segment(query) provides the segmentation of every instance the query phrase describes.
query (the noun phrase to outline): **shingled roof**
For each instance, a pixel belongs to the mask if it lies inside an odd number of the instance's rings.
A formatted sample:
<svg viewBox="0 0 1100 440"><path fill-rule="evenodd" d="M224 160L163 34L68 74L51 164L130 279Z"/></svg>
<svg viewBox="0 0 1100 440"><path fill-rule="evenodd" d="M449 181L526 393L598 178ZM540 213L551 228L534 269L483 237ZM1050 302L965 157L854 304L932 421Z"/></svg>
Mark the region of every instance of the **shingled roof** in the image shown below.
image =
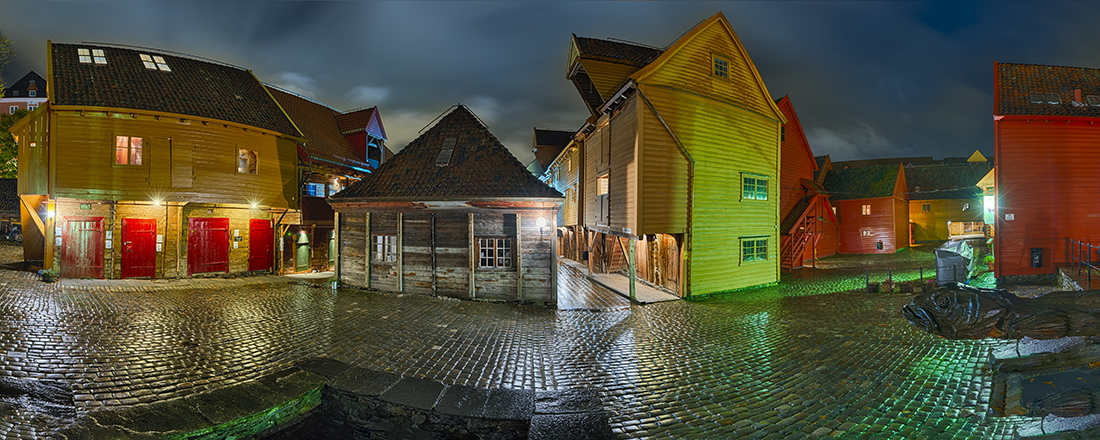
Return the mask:
<svg viewBox="0 0 1100 440"><path fill-rule="evenodd" d="M24 92L29 90L31 80L35 81L36 98L46 98L46 80L32 70L20 79L5 88L3 97L12 98L10 97L26 98L30 95L25 93L20 93L20 96L14 96L13 92Z"/></svg>
<svg viewBox="0 0 1100 440"><path fill-rule="evenodd" d="M893 193L901 167L897 165L876 165L849 169L834 169L828 173L825 179L824 187L834 201L839 200L866 199L872 198L891 197Z"/></svg>
<svg viewBox="0 0 1100 440"><path fill-rule="evenodd" d="M571 141L575 132L571 131L553 130L540 129L534 128L534 151L536 158L543 170L547 169L550 165Z"/></svg>
<svg viewBox="0 0 1100 440"><path fill-rule="evenodd" d="M994 115L1044 115L1100 117L1100 69L1029 64L997 63L995 68L996 82ZM1032 93L1042 94L1038 102L1032 102ZM1080 92L1080 102L1074 102L1075 93L1079 88ZM1088 98L1091 94L1097 104L1091 104ZM1050 103L1050 98L1057 97L1057 104Z"/></svg>
<svg viewBox="0 0 1100 440"><path fill-rule="evenodd" d="M365 131L372 136L386 140L388 139L376 106L369 108L352 111L338 115L336 119L342 134L349 134L361 131Z"/></svg>
<svg viewBox="0 0 1100 440"><path fill-rule="evenodd" d="M960 164L950 164L906 167L905 172L908 195L910 200L967 199L972 199L980 195L982 191L975 185L990 171L989 163L962 163Z"/></svg>
<svg viewBox="0 0 1100 440"><path fill-rule="evenodd" d="M641 66L647 65L657 59L663 51L658 49L623 42L583 37L577 37L575 36L578 49L582 55L593 56L622 61Z"/></svg>
<svg viewBox="0 0 1100 440"><path fill-rule="evenodd" d="M332 202L348 202L373 199L389 199L419 201L436 200L475 200L481 198L563 198L562 194L540 181L523 166L478 119L466 106L458 105L374 172L330 198ZM445 165L438 165L444 145L450 145L453 138L453 151Z"/></svg>
<svg viewBox="0 0 1100 440"><path fill-rule="evenodd" d="M364 168L368 166L358 155L340 132L337 121L340 112L302 97L271 87L267 87L270 93L290 117L306 139L303 148L311 159L319 159L326 162L360 168Z"/></svg>
<svg viewBox="0 0 1100 440"><path fill-rule="evenodd" d="M262 85L248 70L223 64L146 50L136 50L102 45L51 43L52 104L64 106L107 107L154 111L226 121L268 130L295 137L301 136ZM80 63L78 49L103 50L107 64ZM163 57L170 71L145 68L141 54Z"/></svg>

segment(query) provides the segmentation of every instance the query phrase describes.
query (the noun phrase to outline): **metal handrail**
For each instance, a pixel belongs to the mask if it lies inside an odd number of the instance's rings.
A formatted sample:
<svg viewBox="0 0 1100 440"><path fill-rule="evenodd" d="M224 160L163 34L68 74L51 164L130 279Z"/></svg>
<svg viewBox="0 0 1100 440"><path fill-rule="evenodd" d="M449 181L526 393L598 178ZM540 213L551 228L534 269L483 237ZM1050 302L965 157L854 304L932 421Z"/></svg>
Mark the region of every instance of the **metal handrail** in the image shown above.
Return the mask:
<svg viewBox="0 0 1100 440"><path fill-rule="evenodd" d="M933 270L933 275L929 280L938 280L938 269L952 268L952 279L958 281L961 269L966 276L964 279L969 279L969 271L965 264L955 263L947 266L932 266L927 268ZM918 266L920 290L924 294L926 285L923 270L925 266ZM887 272L887 278L894 285L898 285L906 282L893 280L894 269L900 269L898 268L889 267L884 270ZM869 268L865 270L865 287L864 292L869 293L871 282L870 272L873 271ZM884 269L877 269L876 272L880 272ZM903 270L907 268L899 268ZM913 269L910 266L909 270Z"/></svg>
<svg viewBox="0 0 1100 440"><path fill-rule="evenodd" d="M1093 270L1100 270L1100 266L1095 263L1100 263L1100 261L1093 259L1094 251L1100 256L1100 245L1095 246L1091 245L1091 241L1084 242L1066 237L1066 264L1069 270L1075 270L1078 278L1081 276L1081 268L1085 267L1087 285L1091 288L1091 274Z"/></svg>

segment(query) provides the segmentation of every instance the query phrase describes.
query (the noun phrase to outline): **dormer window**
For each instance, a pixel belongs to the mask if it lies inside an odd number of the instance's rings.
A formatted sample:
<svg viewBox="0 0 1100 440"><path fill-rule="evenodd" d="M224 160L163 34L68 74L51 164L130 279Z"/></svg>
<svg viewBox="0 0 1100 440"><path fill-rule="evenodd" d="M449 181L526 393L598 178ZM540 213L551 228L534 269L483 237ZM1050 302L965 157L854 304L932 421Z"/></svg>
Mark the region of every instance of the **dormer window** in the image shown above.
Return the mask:
<svg viewBox="0 0 1100 440"><path fill-rule="evenodd" d="M18 97L19 95L19 91L17 90L12 90L12 96L14 97Z"/></svg>
<svg viewBox="0 0 1100 440"><path fill-rule="evenodd" d="M27 96L32 97L36 97L36 91L34 90L29 90L28 93L29 95Z"/></svg>
<svg viewBox="0 0 1100 440"><path fill-rule="evenodd" d="M1100 106L1100 96L1094 95L1087 95L1086 98L1087 101L1090 106Z"/></svg>
<svg viewBox="0 0 1100 440"><path fill-rule="evenodd" d="M1046 101L1050 104L1060 104L1061 102L1060 97L1058 94L1054 93L1049 93L1047 94L1046 95Z"/></svg>
<svg viewBox="0 0 1100 440"><path fill-rule="evenodd" d="M171 70L166 63L165 59L160 56L153 56L145 54L139 54L144 66L148 69L153 70L159 70L167 72L170 72Z"/></svg>
<svg viewBox="0 0 1100 440"><path fill-rule="evenodd" d="M88 64L93 63L99 65L106 65L107 63L104 50L100 49L96 49L78 48L78 57L80 63Z"/></svg>
<svg viewBox="0 0 1100 440"><path fill-rule="evenodd" d="M713 74L720 77L725 78L729 77L728 69L729 71L729 64L728 60L718 57L713 57Z"/></svg>

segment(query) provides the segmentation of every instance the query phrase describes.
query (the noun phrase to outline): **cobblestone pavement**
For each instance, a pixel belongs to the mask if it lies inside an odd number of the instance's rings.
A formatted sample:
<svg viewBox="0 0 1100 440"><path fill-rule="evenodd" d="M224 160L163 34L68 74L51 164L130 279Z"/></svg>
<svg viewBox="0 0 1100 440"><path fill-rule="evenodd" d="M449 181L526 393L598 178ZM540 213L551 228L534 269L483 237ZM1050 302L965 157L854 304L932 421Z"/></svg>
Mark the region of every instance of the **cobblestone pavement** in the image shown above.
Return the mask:
<svg viewBox="0 0 1100 440"><path fill-rule="evenodd" d="M367 292L272 276L232 280L232 285L219 285L215 279L193 287L152 289L106 287L82 288L40 283L32 273L0 270L0 376L61 380L72 385L78 413L174 398L250 380L313 356L327 356L358 366L453 384L541 390L586 387L598 388L615 432L624 438L846 438L1009 439L1018 425L1035 419L987 417L990 382L987 364L990 350L1006 343L991 341L948 341L929 336L908 324L898 311L909 297L848 292L819 294L845 286L813 284L806 275L792 276L792 282L699 301L679 301L605 310L563 310ZM0 438L35 438L45 436L51 421L17 408L0 420ZM851 275L828 278L821 279L845 282Z"/></svg>

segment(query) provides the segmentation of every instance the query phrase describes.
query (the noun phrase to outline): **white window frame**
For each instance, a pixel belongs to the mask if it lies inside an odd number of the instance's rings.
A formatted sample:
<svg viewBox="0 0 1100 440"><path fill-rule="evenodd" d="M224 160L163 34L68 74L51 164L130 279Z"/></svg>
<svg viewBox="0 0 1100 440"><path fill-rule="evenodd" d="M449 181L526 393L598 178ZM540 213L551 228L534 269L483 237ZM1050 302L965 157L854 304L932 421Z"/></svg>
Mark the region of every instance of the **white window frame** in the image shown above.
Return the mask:
<svg viewBox="0 0 1100 440"><path fill-rule="evenodd" d="M377 262L392 263L397 261L397 236L394 234L372 234L372 242L371 262Z"/></svg>
<svg viewBox="0 0 1100 440"><path fill-rule="evenodd" d="M20 108L17 106L10 106L9 109L9 114L14 114Z"/></svg>
<svg viewBox="0 0 1100 440"><path fill-rule="evenodd" d="M512 269L513 249L512 238L487 237L478 237L478 267L482 269Z"/></svg>
<svg viewBox="0 0 1100 440"><path fill-rule="evenodd" d="M36 94L36 90L29 90L28 93L28 97L37 97Z"/></svg>
<svg viewBox="0 0 1100 440"><path fill-rule="evenodd" d="M741 200L750 200L767 201L769 196L769 186L771 178L767 176L749 173L742 173L741 177Z"/></svg>
<svg viewBox="0 0 1100 440"><path fill-rule="evenodd" d="M740 262L741 264L768 260L768 247L769 236L753 236L751 237L744 237L740 238Z"/></svg>

